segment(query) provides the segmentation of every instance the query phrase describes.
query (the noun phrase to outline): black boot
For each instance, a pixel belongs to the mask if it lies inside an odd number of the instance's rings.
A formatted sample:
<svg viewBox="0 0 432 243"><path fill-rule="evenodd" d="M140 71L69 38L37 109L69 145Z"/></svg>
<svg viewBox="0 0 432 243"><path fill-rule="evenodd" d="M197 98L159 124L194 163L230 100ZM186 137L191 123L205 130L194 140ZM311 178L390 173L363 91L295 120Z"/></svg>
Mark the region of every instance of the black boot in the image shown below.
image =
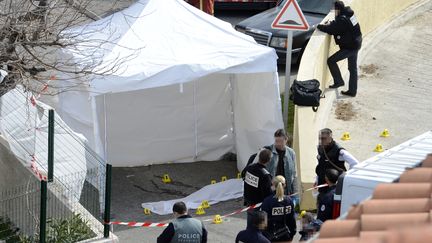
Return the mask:
<svg viewBox="0 0 432 243"><path fill-rule="evenodd" d="M341 94L344 95L354 97L357 95L354 93L349 91L349 90L347 91L341 91Z"/></svg>

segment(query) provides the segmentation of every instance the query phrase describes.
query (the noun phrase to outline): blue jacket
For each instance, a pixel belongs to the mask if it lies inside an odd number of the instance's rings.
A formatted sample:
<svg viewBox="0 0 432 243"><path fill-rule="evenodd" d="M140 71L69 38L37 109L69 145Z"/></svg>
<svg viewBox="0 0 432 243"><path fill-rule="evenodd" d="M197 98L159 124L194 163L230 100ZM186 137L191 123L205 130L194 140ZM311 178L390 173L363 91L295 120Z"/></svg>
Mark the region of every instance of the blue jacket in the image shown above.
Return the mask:
<svg viewBox="0 0 432 243"><path fill-rule="evenodd" d="M317 199L318 199L317 218L323 222L324 222L329 219L333 219L333 205L335 190L336 190L336 186L335 185L330 187L328 191L323 193L320 193Z"/></svg>
<svg viewBox="0 0 432 243"><path fill-rule="evenodd" d="M288 226L290 233L290 238L292 239L296 233L296 222L294 208L294 204L290 197L285 196L283 201L279 202L275 195L271 195L264 200L262 204L261 209L267 213L268 217L268 226L267 228L268 232L274 232L284 227L284 225Z"/></svg>
<svg viewBox="0 0 432 243"><path fill-rule="evenodd" d="M236 243L241 243L239 242L246 243L271 243L262 233L261 231L254 227L251 227L239 232L235 240Z"/></svg>
<svg viewBox="0 0 432 243"><path fill-rule="evenodd" d="M298 186L296 166L296 158L294 150L286 146L286 150L284 160L284 168L285 174L284 176L287 182L287 185L285 193L286 195L290 195L294 193L298 192ZM279 159L279 156L274 145L271 145L272 156L271 160L267 165L267 169L273 177L275 177L278 163Z"/></svg>

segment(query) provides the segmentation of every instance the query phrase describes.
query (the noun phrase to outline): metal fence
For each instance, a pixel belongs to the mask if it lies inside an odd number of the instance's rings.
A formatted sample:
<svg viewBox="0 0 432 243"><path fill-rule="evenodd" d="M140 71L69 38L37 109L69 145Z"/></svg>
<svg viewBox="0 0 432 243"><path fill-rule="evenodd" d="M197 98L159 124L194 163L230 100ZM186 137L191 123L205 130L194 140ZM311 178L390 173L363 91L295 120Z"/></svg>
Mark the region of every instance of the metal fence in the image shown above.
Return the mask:
<svg viewBox="0 0 432 243"><path fill-rule="evenodd" d="M32 237L39 234L40 224L41 204L44 200L40 180L47 180L46 209L46 218L52 221L71 218L75 215L79 215L84 221L93 222L98 221L103 223L105 204L105 189L107 165L104 160L93 151L82 137L74 132L61 119L57 114L49 112L50 107L36 101L31 94L17 88L1 97L0 103L2 123L0 125L1 133L7 140L13 153L18 159L17 166L24 166L31 170L35 176L23 185L17 185L1 192L0 205L0 218L6 220L24 235ZM93 231L101 231L101 226L92 224L91 227Z"/></svg>
<svg viewBox="0 0 432 243"><path fill-rule="evenodd" d="M32 236L39 231L40 200L40 181L34 177L29 177L26 183L18 186L12 187L1 192L0 193L0 239L7 240L15 238L20 233L25 235Z"/></svg>

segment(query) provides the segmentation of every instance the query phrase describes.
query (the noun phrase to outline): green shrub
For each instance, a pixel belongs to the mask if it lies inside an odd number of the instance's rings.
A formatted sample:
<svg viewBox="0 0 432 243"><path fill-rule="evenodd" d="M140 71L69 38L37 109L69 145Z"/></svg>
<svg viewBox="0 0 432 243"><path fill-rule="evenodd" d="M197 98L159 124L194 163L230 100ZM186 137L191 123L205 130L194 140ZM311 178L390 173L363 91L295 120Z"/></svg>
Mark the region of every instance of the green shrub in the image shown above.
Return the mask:
<svg viewBox="0 0 432 243"><path fill-rule="evenodd" d="M49 219L47 222L46 243L70 243L84 240L92 238L96 236L92 230L89 227L87 222L82 220L79 214L69 219ZM39 242L39 235L35 235L34 237L21 237L21 242L24 243Z"/></svg>

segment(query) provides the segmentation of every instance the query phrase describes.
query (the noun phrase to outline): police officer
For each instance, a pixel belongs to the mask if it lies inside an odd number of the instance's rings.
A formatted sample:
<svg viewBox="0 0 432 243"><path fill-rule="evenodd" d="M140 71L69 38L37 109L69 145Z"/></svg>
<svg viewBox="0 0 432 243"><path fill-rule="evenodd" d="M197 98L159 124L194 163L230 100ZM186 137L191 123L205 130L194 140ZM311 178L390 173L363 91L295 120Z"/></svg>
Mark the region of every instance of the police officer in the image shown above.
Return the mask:
<svg viewBox="0 0 432 243"><path fill-rule="evenodd" d="M157 239L157 243L207 243L207 232L202 222L198 220L191 217L188 213L187 208L184 202L178 202L173 205L173 209L174 215L177 218L171 222L168 226Z"/></svg>
<svg viewBox="0 0 432 243"><path fill-rule="evenodd" d="M272 153L269 149L264 149L259 152L258 158L258 163L254 163L250 165L245 168L244 183L244 197L245 205L248 206L260 203L268 196L272 194L271 185L272 187L272 177L268 171L267 172L266 166L269 162L271 158Z"/></svg>
<svg viewBox="0 0 432 243"><path fill-rule="evenodd" d="M238 243L270 243L270 241L262 234L262 230L264 230L267 226L267 213L263 211L256 211L251 213L251 224L248 225L247 229L239 232L236 238L235 242Z"/></svg>
<svg viewBox="0 0 432 243"><path fill-rule="evenodd" d="M266 232L267 237L273 242L280 241L291 241L296 233L296 223L294 211L294 204L291 198L284 193L286 185L285 177L278 175L273 180L273 188L275 189L275 193L267 197L264 201L261 207L263 211L267 212L268 216L268 226Z"/></svg>
<svg viewBox="0 0 432 243"><path fill-rule="evenodd" d="M325 128L319 131L319 139L318 154L317 158L318 160L318 164L316 167L317 180L316 184L320 185L325 184L325 173L327 169L333 169L337 170L340 174L345 171L346 171L345 162L349 164L351 168L357 164L358 164L358 160L346 150L333 140L332 135L332 130L328 128ZM319 188L319 192L322 193L327 191L329 187L322 187L324 188Z"/></svg>
<svg viewBox="0 0 432 243"><path fill-rule="evenodd" d="M331 35L333 35L336 43L341 49L328 58L327 62L334 81L334 84L329 87L332 88L337 88L344 85L344 81L341 75L337 62L342 60L348 58L348 69L350 73L349 84L349 90L340 92L344 95L355 97L357 92L357 83L358 79L357 60L358 52L361 47L362 37L360 26L354 14L354 12L350 7L346 7L342 1L337 0L334 4L335 14L335 20L323 25L321 24L317 26L319 30Z"/></svg>
<svg viewBox="0 0 432 243"><path fill-rule="evenodd" d="M324 222L329 219L333 219L333 204L336 187L336 185L339 175L338 171L334 169L327 169L325 173L325 180L328 185L329 185L329 189L327 192L319 194L318 198L317 219L322 220L320 221Z"/></svg>

